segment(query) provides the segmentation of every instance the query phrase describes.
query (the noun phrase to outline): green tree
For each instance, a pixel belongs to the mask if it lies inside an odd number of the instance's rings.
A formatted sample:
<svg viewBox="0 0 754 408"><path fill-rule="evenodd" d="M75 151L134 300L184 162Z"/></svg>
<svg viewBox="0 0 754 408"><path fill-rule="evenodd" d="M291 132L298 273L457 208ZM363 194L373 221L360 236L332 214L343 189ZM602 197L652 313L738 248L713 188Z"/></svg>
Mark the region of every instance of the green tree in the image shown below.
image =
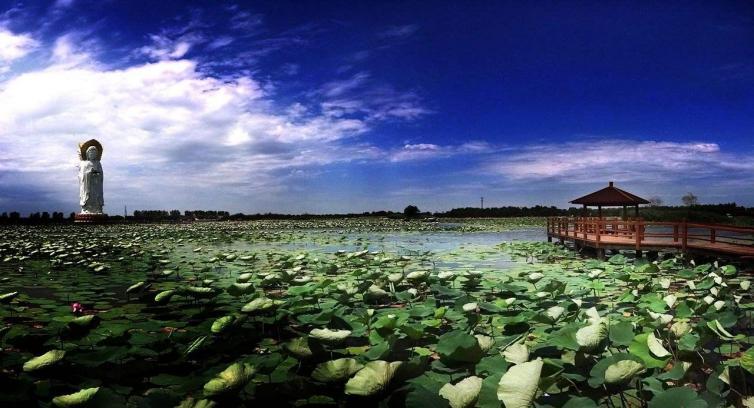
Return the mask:
<svg viewBox="0 0 754 408"><path fill-rule="evenodd" d="M698 197L693 194L693 193L690 192L688 193L682 197L682 201L685 206L693 206L698 205Z"/></svg>
<svg viewBox="0 0 754 408"><path fill-rule="evenodd" d="M413 218L417 216L419 213L419 209L417 206L413 205L408 205L404 210L403 212L405 217L409 218Z"/></svg>

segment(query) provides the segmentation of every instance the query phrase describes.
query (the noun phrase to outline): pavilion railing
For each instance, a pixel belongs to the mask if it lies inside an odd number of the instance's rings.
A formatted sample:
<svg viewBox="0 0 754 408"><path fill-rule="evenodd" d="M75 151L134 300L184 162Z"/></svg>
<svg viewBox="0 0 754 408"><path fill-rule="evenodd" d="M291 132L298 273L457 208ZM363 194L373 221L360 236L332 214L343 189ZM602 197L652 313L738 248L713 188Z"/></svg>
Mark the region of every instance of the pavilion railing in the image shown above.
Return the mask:
<svg viewBox="0 0 754 408"><path fill-rule="evenodd" d="M625 244L629 242L638 250L643 246L660 246L677 247L685 251L688 247L698 248L711 248L726 249L734 252L738 249L754 247L754 228L742 227L720 224L689 223L685 221L671 222L662 222L646 221L640 218L632 219L584 217L548 217L546 226L548 236L559 238L569 238L594 242L598 248L601 243L614 243Z"/></svg>

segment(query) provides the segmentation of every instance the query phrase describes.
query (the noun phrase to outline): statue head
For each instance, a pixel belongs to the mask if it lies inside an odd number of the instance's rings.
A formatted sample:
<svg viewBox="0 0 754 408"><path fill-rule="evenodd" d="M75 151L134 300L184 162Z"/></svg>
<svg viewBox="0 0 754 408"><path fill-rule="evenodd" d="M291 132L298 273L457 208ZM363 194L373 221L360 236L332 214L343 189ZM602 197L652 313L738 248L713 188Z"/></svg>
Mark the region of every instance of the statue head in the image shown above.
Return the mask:
<svg viewBox="0 0 754 408"><path fill-rule="evenodd" d="M87 160L92 161L97 161L98 159L99 154L98 150L95 146L91 146L86 149L86 156Z"/></svg>

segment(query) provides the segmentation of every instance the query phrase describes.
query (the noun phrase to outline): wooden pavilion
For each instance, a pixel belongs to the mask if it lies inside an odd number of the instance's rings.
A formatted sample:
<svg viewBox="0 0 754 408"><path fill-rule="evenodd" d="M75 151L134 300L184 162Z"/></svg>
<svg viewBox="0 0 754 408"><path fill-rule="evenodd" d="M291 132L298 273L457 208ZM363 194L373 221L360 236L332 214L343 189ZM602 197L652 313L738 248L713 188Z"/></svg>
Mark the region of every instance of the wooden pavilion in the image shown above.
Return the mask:
<svg viewBox="0 0 754 408"><path fill-rule="evenodd" d="M627 219L627 207L632 206L635 210L634 216L638 218L639 214L639 205L648 204L650 201L623 190L616 187L611 180L608 186L604 188L569 202L573 204L583 204L585 215L588 207L592 207L596 206L598 209L598 218L602 219L602 207L623 207L623 219Z"/></svg>
<svg viewBox="0 0 754 408"><path fill-rule="evenodd" d="M639 205L650 203L642 198L615 187L611 181L607 187L582 197L575 199L570 203L583 205L585 213L588 206L597 207L599 217L589 217L585 214L581 217L549 217L546 224L547 238L550 243L554 237L563 244L567 241L572 242L577 250L587 248L594 249L599 258L604 258L607 250L634 250L637 257L641 257L643 251L657 252L662 251L674 251L749 261L754 263L754 228L748 228L731 225L692 223L686 220L678 221L645 221L639 217ZM623 219L602 218L602 207L623 207ZM626 219L626 209L630 206L635 207L635 219Z"/></svg>

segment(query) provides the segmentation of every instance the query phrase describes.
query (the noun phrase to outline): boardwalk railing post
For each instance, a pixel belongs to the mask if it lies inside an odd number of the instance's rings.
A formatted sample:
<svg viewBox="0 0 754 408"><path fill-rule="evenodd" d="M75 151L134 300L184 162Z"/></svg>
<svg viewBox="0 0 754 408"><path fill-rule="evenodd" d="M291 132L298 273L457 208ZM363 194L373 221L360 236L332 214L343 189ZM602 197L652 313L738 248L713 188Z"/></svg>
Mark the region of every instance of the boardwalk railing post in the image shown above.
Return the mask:
<svg viewBox="0 0 754 408"><path fill-rule="evenodd" d="M641 248L641 224L640 226L641 221L636 221L634 222L635 230L635 248L638 252Z"/></svg>
<svg viewBox="0 0 754 408"><path fill-rule="evenodd" d="M679 238L679 226L678 224L674 224L673 229L673 240L674 242L678 242Z"/></svg>
<svg viewBox="0 0 754 408"><path fill-rule="evenodd" d="M600 246L600 222L598 219L595 224L595 229L597 248L601 247Z"/></svg>
<svg viewBox="0 0 754 408"><path fill-rule="evenodd" d="M716 232L715 228L711 228L710 231L710 240L713 245L716 241Z"/></svg>
<svg viewBox="0 0 754 408"><path fill-rule="evenodd" d="M683 253L687 253L688 235L688 227L686 219L684 218L682 222L682 249Z"/></svg>

